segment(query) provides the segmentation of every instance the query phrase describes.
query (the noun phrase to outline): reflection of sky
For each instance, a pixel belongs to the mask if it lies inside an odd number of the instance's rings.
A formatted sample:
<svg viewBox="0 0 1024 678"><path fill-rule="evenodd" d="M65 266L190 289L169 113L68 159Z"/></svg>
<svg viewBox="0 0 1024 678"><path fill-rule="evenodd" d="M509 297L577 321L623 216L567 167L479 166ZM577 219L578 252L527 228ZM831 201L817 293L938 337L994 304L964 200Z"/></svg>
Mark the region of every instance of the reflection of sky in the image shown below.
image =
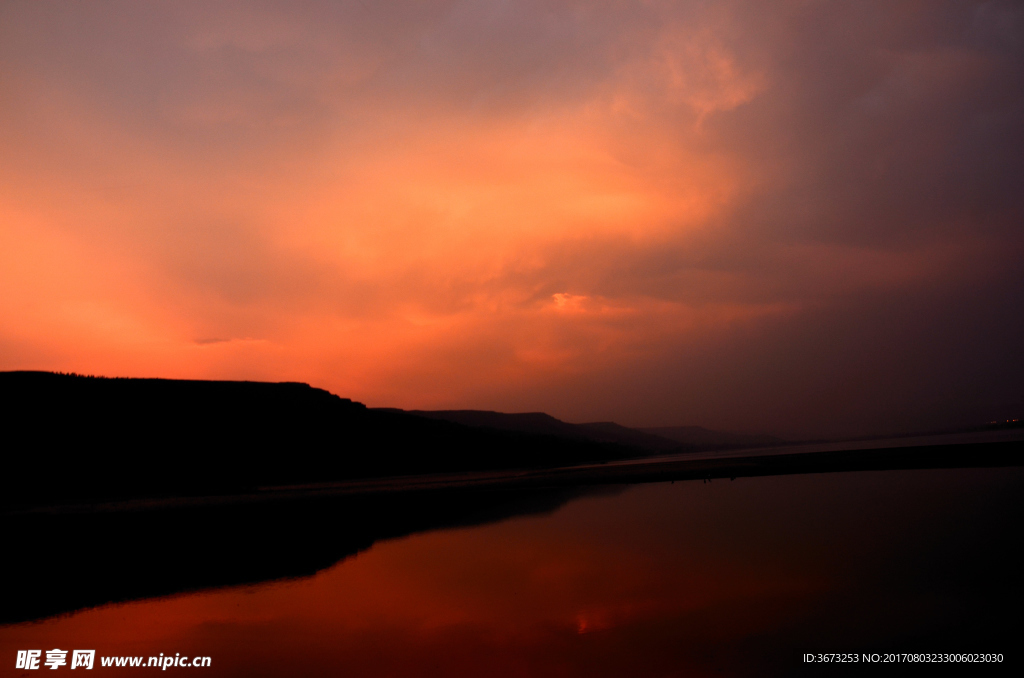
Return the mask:
<svg viewBox="0 0 1024 678"><path fill-rule="evenodd" d="M634 425L700 424L805 433L848 433L1020 416L1023 330L1020 320L1024 155L1024 19L1014 2L667 2L633 3L468 2L56 3L45 1L0 4L0 369L35 368L127 375L305 380L374 405L545 410L572 420L614 419Z"/></svg>
<svg viewBox="0 0 1024 678"><path fill-rule="evenodd" d="M12 657L16 648L96 648L99 655L176 653L212 656L210 675L458 675L529 676L716 675L762 675L773 662L791 670L803 651L910 649L908 638L942 638L946 630L968 651L1009 651L992 629L1016 630L1005 616L1020 608L1015 583L1022 562L1006 530L1019 523L1023 476L1019 469L990 470L857 473L636 486L616 495L576 500L549 516L518 518L486 526L427 533L382 543L312 578L105 607L39 623L4 628L0 636L0 654ZM954 651L943 639L933 650ZM992 647L975 647L974 634Z"/></svg>

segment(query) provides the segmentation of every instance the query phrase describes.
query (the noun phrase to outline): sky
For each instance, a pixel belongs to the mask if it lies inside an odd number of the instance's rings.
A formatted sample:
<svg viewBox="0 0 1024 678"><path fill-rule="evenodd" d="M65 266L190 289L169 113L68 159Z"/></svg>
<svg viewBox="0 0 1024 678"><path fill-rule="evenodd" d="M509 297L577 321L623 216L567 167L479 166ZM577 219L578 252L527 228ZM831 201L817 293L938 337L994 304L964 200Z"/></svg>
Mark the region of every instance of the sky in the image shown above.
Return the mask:
<svg viewBox="0 0 1024 678"><path fill-rule="evenodd" d="M1024 415L1024 2L928 0L547 1L70 2L3 0L0 4L0 370L39 369L116 376L303 381L373 406L546 412L571 422L610 420L633 426L689 425L791 436L857 435L963 425Z"/></svg>

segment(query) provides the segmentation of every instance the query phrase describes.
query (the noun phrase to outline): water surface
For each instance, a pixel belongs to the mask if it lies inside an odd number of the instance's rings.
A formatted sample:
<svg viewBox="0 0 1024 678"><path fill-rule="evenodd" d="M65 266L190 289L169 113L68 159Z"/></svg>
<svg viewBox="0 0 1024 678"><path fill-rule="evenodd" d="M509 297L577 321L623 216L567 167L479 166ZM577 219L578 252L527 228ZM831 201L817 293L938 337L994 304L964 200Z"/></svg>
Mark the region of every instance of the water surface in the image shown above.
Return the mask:
<svg viewBox="0 0 1024 678"><path fill-rule="evenodd" d="M16 649L95 648L98 655L204 654L213 658L208 669L169 668L170 672L214 676L607 676L764 675L800 672L802 652L857 651L1003 652L1013 662L1022 598L1019 580L1024 468L841 473L638 485L572 500L547 514L521 516L477 526L430 531L381 542L310 577L107 605L65 616L0 628L0 655L13 676ZM151 674L157 669L96 668L104 674ZM332 540L332 527L324 524L319 539Z"/></svg>

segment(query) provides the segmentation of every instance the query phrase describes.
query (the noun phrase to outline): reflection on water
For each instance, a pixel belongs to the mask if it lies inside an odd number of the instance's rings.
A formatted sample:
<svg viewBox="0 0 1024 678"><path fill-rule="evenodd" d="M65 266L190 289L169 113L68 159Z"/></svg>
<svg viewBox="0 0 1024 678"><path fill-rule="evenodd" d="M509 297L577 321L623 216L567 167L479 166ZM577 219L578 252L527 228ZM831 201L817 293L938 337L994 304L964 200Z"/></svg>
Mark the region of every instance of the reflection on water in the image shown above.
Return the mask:
<svg viewBox="0 0 1024 678"><path fill-rule="evenodd" d="M0 628L0 657L12 673L16 649L95 648L98 655L209 654L214 664L203 675L490 676L760 675L798 671L802 652L913 650L1014 653L1022 595L1018 580L1022 559L1016 547L1021 528L1024 469L845 473L634 486L618 494L579 498L549 514L522 516L484 525L427 532L381 542L311 577L104 606L68 616ZM334 537L327 528L316 537L329 543Z"/></svg>
<svg viewBox="0 0 1024 678"><path fill-rule="evenodd" d="M470 488L436 491L375 492L335 497L272 498L261 501L223 501L210 497L182 506L128 510L97 510L84 512L46 511L4 515L0 522L0 543L19 545L17 557L0 560L0 579L20 584L0 590L0 625L34 620L104 604L206 589L312 575L382 540L434 529L484 524L519 515L548 513L571 499L609 489L564 487L485 491Z"/></svg>

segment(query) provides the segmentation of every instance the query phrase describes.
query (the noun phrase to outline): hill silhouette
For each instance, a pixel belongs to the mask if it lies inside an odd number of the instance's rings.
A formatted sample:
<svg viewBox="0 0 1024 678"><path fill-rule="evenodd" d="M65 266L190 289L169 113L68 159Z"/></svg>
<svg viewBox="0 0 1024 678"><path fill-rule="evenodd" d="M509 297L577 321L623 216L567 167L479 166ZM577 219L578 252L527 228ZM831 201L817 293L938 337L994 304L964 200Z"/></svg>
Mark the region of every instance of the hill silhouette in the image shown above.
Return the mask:
<svg viewBox="0 0 1024 678"><path fill-rule="evenodd" d="M3 432L5 472L0 480L2 508L137 498L246 492L262 486L298 484L411 474L547 467L644 455L642 448L617 442L477 427L395 410L373 409L306 384L90 377L42 372L4 372L0 374L0 428Z"/></svg>
<svg viewBox="0 0 1024 678"><path fill-rule="evenodd" d="M449 410L431 411L413 410L408 413L423 417L451 422L478 428L485 428L500 431L556 436L564 439L624 445L654 452L676 451L681 447L680 443L669 438L630 428L611 422L602 422L578 424L567 423L541 412L511 414L491 411L471 410Z"/></svg>
<svg viewBox="0 0 1024 678"><path fill-rule="evenodd" d="M471 410L443 410L433 411L411 410L410 414L481 428L556 436L569 439L618 444L639 448L654 453L716 450L776 445L784 443L783 439L765 435L739 434L712 430L697 426L659 427L634 429L611 422L600 422L577 424L566 423L542 412L511 414L491 411Z"/></svg>
<svg viewBox="0 0 1024 678"><path fill-rule="evenodd" d="M676 427L655 427L638 429L645 433L668 439L687 447L706 450L719 449L754 447L761 447L782 444L787 441L776 437L765 435L741 434L716 431L697 426L678 426Z"/></svg>

